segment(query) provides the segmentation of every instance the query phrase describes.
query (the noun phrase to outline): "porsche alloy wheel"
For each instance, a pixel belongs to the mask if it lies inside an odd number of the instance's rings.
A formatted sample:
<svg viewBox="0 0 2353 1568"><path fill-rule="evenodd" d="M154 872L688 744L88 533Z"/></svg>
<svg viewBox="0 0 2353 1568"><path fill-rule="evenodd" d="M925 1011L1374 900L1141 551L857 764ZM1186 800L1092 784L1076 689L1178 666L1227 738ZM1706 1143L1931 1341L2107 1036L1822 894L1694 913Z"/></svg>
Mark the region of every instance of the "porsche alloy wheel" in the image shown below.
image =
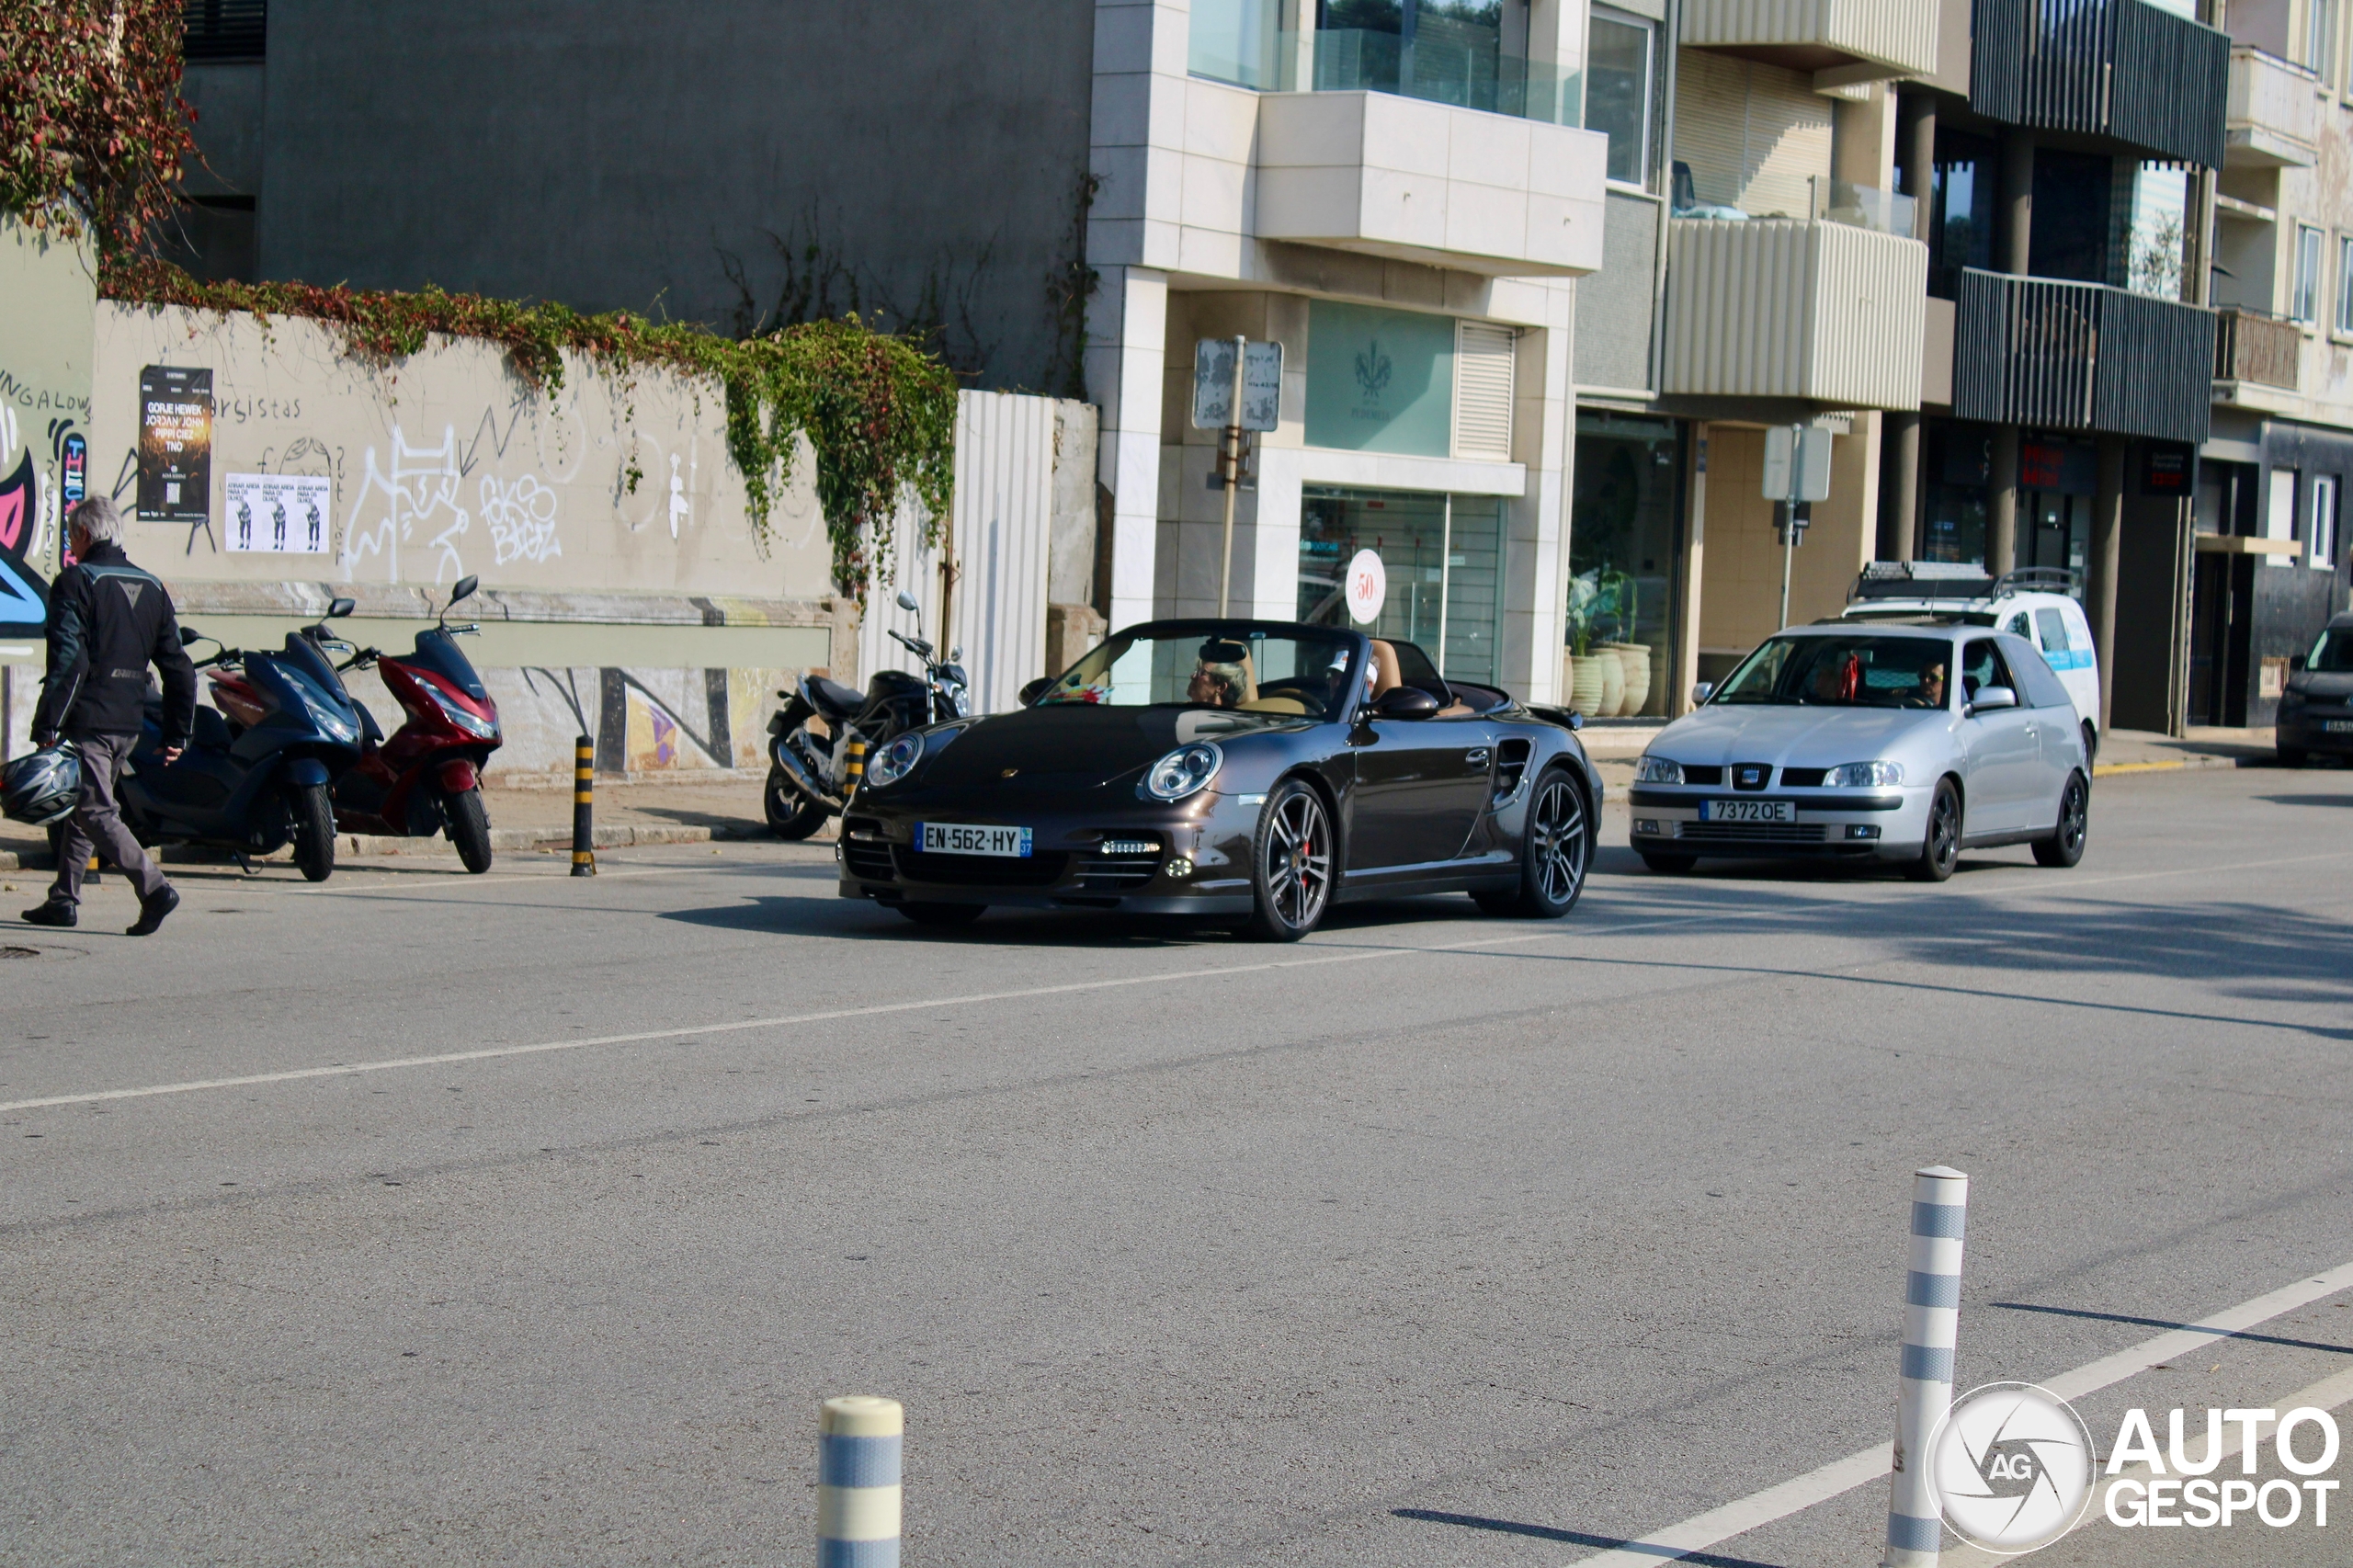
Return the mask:
<svg viewBox="0 0 2353 1568"><path fill-rule="evenodd" d="M1329 819L1320 797L1312 787L1293 778L1277 786L1262 810L1252 864L1256 908L1246 932L1259 940L1296 941L1315 927L1328 906L1334 858Z"/></svg>
<svg viewBox="0 0 2353 1568"><path fill-rule="evenodd" d="M1521 858L1521 882L1517 892L1475 895L1482 908L1493 913L1553 919L1565 915L1580 896L1592 849L1584 795L1565 773L1556 770L1544 775L1529 805Z"/></svg>

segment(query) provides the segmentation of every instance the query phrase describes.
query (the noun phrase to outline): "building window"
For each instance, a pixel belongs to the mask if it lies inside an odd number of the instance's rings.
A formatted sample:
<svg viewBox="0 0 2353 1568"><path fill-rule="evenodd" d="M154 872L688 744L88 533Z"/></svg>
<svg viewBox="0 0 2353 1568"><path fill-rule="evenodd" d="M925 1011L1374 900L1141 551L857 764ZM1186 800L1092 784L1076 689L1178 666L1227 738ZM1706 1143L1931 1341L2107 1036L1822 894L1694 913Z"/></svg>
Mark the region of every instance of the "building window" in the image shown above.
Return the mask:
<svg viewBox="0 0 2353 1568"><path fill-rule="evenodd" d="M265 59L267 0L183 0L183 49L186 61L199 62L252 62Z"/></svg>
<svg viewBox="0 0 2353 1568"><path fill-rule="evenodd" d="M1587 717L1659 717L1673 712L1675 694L1691 676L1675 675L1675 605L1683 546L1685 449L1681 422L1587 410L1578 414L1569 545L1571 579L1563 609L1568 703ZM1726 435L1761 456L1761 432L1719 432L1720 451Z"/></svg>
<svg viewBox="0 0 2353 1568"><path fill-rule="evenodd" d="M1280 0L1202 0L1190 12L1188 43L1188 70L1191 74L1256 90L1267 90L1276 85Z"/></svg>
<svg viewBox="0 0 2353 1568"><path fill-rule="evenodd" d="M1317 300L1310 303L1304 428L1305 444L1319 448L1446 457L1453 451L1457 325L1452 318Z"/></svg>
<svg viewBox="0 0 2353 1568"><path fill-rule="evenodd" d="M1505 502L1494 496L1307 487L1303 490L1300 536L1298 619L1307 623L1346 627L1351 623L1340 587L1345 565L1359 550L1371 549L1382 561L1390 588L1377 621L1365 629L1370 635L1414 643L1426 653L1443 676L1479 685L1499 681Z"/></svg>
<svg viewBox="0 0 2353 1568"><path fill-rule="evenodd" d="M2270 472L2264 538L2273 541L2292 541L2298 539L2297 521L2297 502L2301 478L2300 471L2281 468ZM2268 553L2263 558L2268 565L2281 567L2293 564L2293 557L2287 553Z"/></svg>
<svg viewBox="0 0 2353 1568"><path fill-rule="evenodd" d="M2339 483L2337 476L2325 475L2315 478L2313 495L2310 535L2310 565L2318 568L2332 568L2337 530Z"/></svg>
<svg viewBox="0 0 2353 1568"><path fill-rule="evenodd" d="M1654 75L1654 25L1644 19L1595 8L1589 17L1585 118L1585 128L1608 134L1607 178L1613 183L1648 187Z"/></svg>
<svg viewBox="0 0 2353 1568"><path fill-rule="evenodd" d="M2331 77L2330 46L2333 33L2332 17L2332 0L2308 0L2304 63L2318 73L2325 83Z"/></svg>
<svg viewBox="0 0 2353 1568"><path fill-rule="evenodd" d="M2336 301L2336 329L2340 333L2353 334L2353 233L2339 237L2339 264Z"/></svg>
<svg viewBox="0 0 2353 1568"><path fill-rule="evenodd" d="M2298 229L2292 302L2290 312L2292 319L2308 324L2317 323L2321 295L2323 263L2323 233L2319 228L2301 224Z"/></svg>

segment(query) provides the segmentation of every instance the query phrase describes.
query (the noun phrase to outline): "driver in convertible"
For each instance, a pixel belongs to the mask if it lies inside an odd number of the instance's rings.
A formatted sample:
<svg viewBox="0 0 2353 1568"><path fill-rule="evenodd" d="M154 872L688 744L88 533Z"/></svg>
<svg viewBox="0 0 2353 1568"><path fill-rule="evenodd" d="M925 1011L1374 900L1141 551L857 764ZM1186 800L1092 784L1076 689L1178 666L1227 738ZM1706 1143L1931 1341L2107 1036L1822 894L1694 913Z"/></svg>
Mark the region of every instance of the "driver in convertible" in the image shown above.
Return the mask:
<svg viewBox="0 0 2353 1568"><path fill-rule="evenodd" d="M1235 709L1245 699L1247 650L1241 643L1219 640L1203 643L1197 667L1188 683L1186 698L1191 702L1216 708Z"/></svg>

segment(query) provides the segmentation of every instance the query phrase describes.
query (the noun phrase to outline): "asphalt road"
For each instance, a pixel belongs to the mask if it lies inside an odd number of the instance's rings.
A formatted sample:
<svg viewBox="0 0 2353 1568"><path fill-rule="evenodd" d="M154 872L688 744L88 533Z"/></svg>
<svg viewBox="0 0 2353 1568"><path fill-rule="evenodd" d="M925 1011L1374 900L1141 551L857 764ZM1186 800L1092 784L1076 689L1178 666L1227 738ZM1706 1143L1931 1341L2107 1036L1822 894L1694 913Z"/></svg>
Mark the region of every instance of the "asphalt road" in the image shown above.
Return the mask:
<svg viewBox="0 0 2353 1568"><path fill-rule="evenodd" d="M2352 1259L2353 772L2247 770L2103 779L2082 867L2043 871L2020 849L1973 855L1944 887L1774 867L1654 878L1613 847L1570 919L1548 926L1484 918L1461 898L1349 911L1295 949L1091 918L1006 914L945 935L836 898L824 851L755 845L609 855L594 882L533 856L470 880L438 865L341 872L324 887L188 868L185 908L157 939L126 939L131 895L110 880L76 933L1 929L0 1061L0 1562L36 1563L791 1563L813 1560L815 1402L856 1391L905 1401L910 1564L1567 1564L1883 1443L1891 1430L1911 1169L1947 1161L1972 1176L1960 1381L2050 1378ZM2103 1447L2126 1405L2264 1404L2353 1369L2353 1292L2338 1291L2081 1402ZM2329 1529L2081 1530L2046 1562L2341 1564L2353 1498ZM1705 1563L1874 1564L1887 1488L1878 1480L1711 1547Z"/></svg>

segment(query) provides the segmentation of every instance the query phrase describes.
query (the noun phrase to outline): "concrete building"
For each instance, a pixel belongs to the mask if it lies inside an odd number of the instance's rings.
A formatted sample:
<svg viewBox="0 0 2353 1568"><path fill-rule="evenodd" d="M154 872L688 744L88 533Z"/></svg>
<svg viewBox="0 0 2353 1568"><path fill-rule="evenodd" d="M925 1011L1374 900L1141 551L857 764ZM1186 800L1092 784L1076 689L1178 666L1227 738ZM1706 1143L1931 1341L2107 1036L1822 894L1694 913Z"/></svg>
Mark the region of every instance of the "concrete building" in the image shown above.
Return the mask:
<svg viewBox="0 0 2353 1568"><path fill-rule="evenodd" d="M1237 614L1336 619L1338 564L1361 547L1383 555L1392 586L1382 630L1427 643L1456 675L1554 696L1564 597L1574 278L1602 265L1606 136L1580 128L1586 13L1580 0L938 0L907 6L615 3L562 14L508 0L389 10L339 0L278 0L235 61L228 43L192 49L190 82L212 168L202 256L267 276L556 298L587 310L627 306L738 325L883 303L885 324L928 332L979 386L1083 389L1102 412L1097 605L1114 624L1215 608L1223 494L1209 487L1212 437L1188 421L1195 339L1244 334L1284 347L1284 409L1240 495L1230 597Z"/></svg>
<svg viewBox="0 0 2353 1568"><path fill-rule="evenodd" d="M2220 313L2212 433L2201 450L2188 601L2188 662L2181 708L2189 723L2270 724L2291 656L2307 652L2326 618L2349 603L2342 501L2353 464L2353 136L2345 124L2353 97L2341 0L2232 0L2225 20L2232 40L2226 153L2211 194L2212 297Z"/></svg>

